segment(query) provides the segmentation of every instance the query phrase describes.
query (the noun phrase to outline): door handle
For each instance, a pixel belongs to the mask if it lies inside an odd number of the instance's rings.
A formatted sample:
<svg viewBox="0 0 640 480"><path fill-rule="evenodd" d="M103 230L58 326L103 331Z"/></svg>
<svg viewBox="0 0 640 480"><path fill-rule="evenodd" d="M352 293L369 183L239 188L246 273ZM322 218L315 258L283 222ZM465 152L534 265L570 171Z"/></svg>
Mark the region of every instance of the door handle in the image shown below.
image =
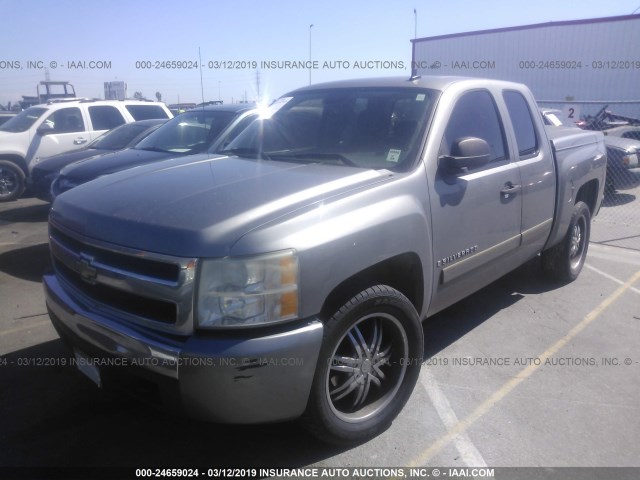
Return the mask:
<svg viewBox="0 0 640 480"><path fill-rule="evenodd" d="M521 190L522 186L517 184L513 184L509 182L500 191L503 197L506 199L512 194L514 194Z"/></svg>
<svg viewBox="0 0 640 480"><path fill-rule="evenodd" d="M81 145L87 142L87 139L80 137L78 137L73 141L74 145Z"/></svg>

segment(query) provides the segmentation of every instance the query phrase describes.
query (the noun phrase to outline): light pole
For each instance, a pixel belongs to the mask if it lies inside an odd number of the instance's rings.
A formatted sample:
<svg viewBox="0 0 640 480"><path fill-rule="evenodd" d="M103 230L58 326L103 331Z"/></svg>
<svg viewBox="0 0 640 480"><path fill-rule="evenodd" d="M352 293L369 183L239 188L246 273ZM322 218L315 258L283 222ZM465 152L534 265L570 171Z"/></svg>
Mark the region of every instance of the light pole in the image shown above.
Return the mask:
<svg viewBox="0 0 640 480"><path fill-rule="evenodd" d="M218 81L218 91L219 95L218 96L218 100L221 100L221 91L220 89L221 81Z"/></svg>
<svg viewBox="0 0 640 480"><path fill-rule="evenodd" d="M313 28L314 24L310 24L309 29L309 85L311 85L312 61L311 39L312 26Z"/></svg>
<svg viewBox="0 0 640 480"><path fill-rule="evenodd" d="M415 7L414 10L414 41L417 37L417 11Z"/></svg>

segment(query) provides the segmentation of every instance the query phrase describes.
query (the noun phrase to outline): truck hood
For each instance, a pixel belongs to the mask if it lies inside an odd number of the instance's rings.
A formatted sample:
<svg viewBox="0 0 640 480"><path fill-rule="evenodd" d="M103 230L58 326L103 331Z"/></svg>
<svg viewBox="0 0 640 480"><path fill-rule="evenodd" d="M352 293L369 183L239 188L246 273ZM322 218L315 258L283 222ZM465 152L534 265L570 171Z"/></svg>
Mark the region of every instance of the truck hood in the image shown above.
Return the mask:
<svg viewBox="0 0 640 480"><path fill-rule="evenodd" d="M229 255L235 242L251 230L301 208L356 189L365 187L389 177L391 172L332 165L308 164L198 155L192 157L170 160L158 165L147 165L100 178L64 193L55 200L50 216L52 222L91 238L141 250L185 257L219 257Z"/></svg>
<svg viewBox="0 0 640 480"><path fill-rule="evenodd" d="M109 153L96 158L89 158L76 162L61 170L61 175L70 180L76 184L82 184L103 175L114 173L125 169L157 161L180 156L180 154L168 152L161 152L136 149L132 148Z"/></svg>

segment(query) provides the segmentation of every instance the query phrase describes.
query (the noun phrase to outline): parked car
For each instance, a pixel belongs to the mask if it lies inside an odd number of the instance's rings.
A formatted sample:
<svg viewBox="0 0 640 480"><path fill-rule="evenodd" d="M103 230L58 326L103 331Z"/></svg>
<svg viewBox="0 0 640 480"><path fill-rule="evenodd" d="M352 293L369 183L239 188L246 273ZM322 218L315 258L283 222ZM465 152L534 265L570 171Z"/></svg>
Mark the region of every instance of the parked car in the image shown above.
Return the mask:
<svg viewBox="0 0 640 480"><path fill-rule="evenodd" d="M70 189L101 176L137 166L170 158L206 152L217 148L218 137L227 138L236 135L257 117L253 107L245 105L220 105L200 108L182 113L166 123L132 148L94 158L89 158L64 167L54 181L50 191L52 198ZM228 127L234 127L229 131L224 131Z"/></svg>
<svg viewBox="0 0 640 480"><path fill-rule="evenodd" d="M30 174L31 169L41 160L59 153L82 148L105 132L122 124L144 119L170 119L172 115L164 103L128 100L123 101L66 99L58 99L28 108L15 116L0 127L0 201L7 201L19 198L26 186L26 179Z"/></svg>
<svg viewBox="0 0 640 480"><path fill-rule="evenodd" d="M408 401L424 361L422 321L540 255L542 268L553 279L569 282L578 277L587 256L591 218L599 211L604 183L605 151L602 132L544 126L531 93L524 85L493 80L427 76L420 78L386 78L313 85L285 94L224 148L230 156L199 155L150 164L102 177L56 197L48 222L53 271L44 276L46 302L53 325L76 356L78 368L97 385L122 384L122 376L145 385L155 401L210 421L247 424L301 418L310 431L325 441L344 444L364 441L386 429Z"/></svg>
<svg viewBox="0 0 640 480"><path fill-rule="evenodd" d="M15 112L5 111L7 110L3 110L1 111L0 112L0 126L2 125L15 116L16 114Z"/></svg>
<svg viewBox="0 0 640 480"><path fill-rule="evenodd" d="M604 136L612 136L624 138L634 140L640 141L640 126L636 125L627 125L604 130L603 131Z"/></svg>
<svg viewBox="0 0 640 480"><path fill-rule="evenodd" d="M86 147L81 149L63 153L46 158L35 165L31 171L31 175L27 183L32 194L45 201L52 201L51 190L52 181L59 175L61 169L75 162L92 157L97 157L103 154L126 149L134 146L158 128L167 121L163 119L150 119L124 124L105 133L92 142Z"/></svg>
<svg viewBox="0 0 640 480"><path fill-rule="evenodd" d="M605 143L607 151L606 193L613 193L630 177L628 169L639 168L640 148L640 141L627 138L612 136L605 136Z"/></svg>

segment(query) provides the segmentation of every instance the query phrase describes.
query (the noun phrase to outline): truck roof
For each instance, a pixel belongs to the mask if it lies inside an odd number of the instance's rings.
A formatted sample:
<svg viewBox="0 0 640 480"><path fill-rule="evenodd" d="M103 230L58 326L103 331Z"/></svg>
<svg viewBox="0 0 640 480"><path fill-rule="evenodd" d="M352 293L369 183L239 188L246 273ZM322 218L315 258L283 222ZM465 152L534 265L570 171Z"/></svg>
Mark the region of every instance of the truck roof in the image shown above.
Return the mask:
<svg viewBox="0 0 640 480"><path fill-rule="evenodd" d="M336 88L381 87L399 87L404 88L408 87L421 88L425 88L437 90L444 90L452 84L467 83L473 84L480 83L486 86L488 84L500 84L504 86L522 86L522 84L497 80L456 76L421 76L409 78L405 77L384 77L346 80L322 83L296 89L295 92L311 91L329 88L333 89Z"/></svg>

